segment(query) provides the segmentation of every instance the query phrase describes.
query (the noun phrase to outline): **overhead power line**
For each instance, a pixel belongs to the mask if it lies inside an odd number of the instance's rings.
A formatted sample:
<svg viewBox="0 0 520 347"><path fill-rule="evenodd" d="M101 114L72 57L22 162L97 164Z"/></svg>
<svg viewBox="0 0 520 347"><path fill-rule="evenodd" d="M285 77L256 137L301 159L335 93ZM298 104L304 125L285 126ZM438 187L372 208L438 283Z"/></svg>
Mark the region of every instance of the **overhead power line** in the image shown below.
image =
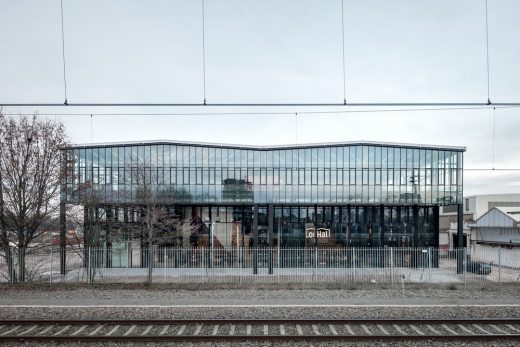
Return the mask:
<svg viewBox="0 0 520 347"><path fill-rule="evenodd" d="M487 90L488 104L491 104L490 97L490 75L489 54L489 39L488 18L488 0L485 0L485 24L486 44L486 56L487 76Z"/></svg>
<svg viewBox="0 0 520 347"><path fill-rule="evenodd" d="M89 102L85 103L70 103L66 104L54 103L0 103L0 107L343 107L430 107L453 107L476 106L520 106L520 102L500 102L496 103L480 102L378 102L356 103L340 103L314 102L306 103L302 102L288 103L195 103L104 103Z"/></svg>
<svg viewBox="0 0 520 347"><path fill-rule="evenodd" d="M63 0L60 0L61 25L61 33L62 53L63 71L64 93L64 104L66 105L68 104L67 95L67 90L66 71L66 67L65 48L65 44L64 23L64 17L63 4Z"/></svg>
<svg viewBox="0 0 520 347"><path fill-rule="evenodd" d="M300 111L296 112L292 111L264 111L250 112L244 111L238 112L234 111L228 112L155 112L151 113L147 112L102 112L98 113L88 112L80 113L76 112L66 113L36 113L41 116L88 116L92 115L103 116L211 116L256 115L293 115L297 113L301 115L335 115L355 113L384 113L407 112L421 112L425 111L429 112L465 110L470 110L503 109L518 108L519 106L506 106L494 107L486 105L487 106L463 107L450 107L428 108L402 108L380 109L343 110L325 111ZM3 112L4 115L17 116L31 115L36 114L33 112L26 113L20 112L16 113L10 112Z"/></svg>

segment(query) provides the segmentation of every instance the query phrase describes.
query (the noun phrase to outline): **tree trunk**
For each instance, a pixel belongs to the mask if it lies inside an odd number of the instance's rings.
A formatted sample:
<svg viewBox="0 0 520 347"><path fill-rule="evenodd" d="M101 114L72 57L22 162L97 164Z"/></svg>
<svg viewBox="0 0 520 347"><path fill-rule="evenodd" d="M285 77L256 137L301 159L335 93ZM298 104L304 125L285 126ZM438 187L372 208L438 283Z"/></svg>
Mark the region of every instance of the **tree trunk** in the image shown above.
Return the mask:
<svg viewBox="0 0 520 347"><path fill-rule="evenodd" d="M148 277L147 282L148 284L152 284L153 263L154 257L154 248L151 246L149 246L148 249Z"/></svg>
<svg viewBox="0 0 520 347"><path fill-rule="evenodd" d="M18 282L22 283L25 282L25 261L26 251L25 246L19 246L18 251Z"/></svg>

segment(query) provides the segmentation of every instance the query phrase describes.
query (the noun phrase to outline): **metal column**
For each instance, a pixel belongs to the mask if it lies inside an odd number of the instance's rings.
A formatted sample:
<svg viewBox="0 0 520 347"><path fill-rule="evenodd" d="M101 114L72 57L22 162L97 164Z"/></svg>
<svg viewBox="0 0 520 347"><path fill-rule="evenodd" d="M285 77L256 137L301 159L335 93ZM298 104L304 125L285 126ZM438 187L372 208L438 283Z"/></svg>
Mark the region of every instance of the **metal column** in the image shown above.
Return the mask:
<svg viewBox="0 0 520 347"><path fill-rule="evenodd" d="M463 273L464 269L463 270L464 258L463 260L464 254L465 246L463 243L463 204L457 204L457 237L458 241L457 262L457 272L458 274Z"/></svg>
<svg viewBox="0 0 520 347"><path fill-rule="evenodd" d="M66 216L65 203L61 202L60 205L60 271L62 275L66 275Z"/></svg>
<svg viewBox="0 0 520 347"><path fill-rule="evenodd" d="M258 274L258 256L257 258L258 246L258 204L254 204L253 221L253 270L253 274Z"/></svg>
<svg viewBox="0 0 520 347"><path fill-rule="evenodd" d="M269 274L273 274L273 255L272 251L273 243L273 239L274 217L274 213L273 204L269 204L268 207L268 235L269 253L268 260Z"/></svg>

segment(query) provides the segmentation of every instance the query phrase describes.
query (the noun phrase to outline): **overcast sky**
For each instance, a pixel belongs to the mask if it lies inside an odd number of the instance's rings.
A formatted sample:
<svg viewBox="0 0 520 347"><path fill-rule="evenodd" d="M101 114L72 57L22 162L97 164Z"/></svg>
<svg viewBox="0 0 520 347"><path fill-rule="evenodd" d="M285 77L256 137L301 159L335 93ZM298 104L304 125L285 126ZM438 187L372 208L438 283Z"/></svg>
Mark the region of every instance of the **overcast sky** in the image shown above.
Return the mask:
<svg viewBox="0 0 520 347"><path fill-rule="evenodd" d="M55 116L66 123L73 143L152 140L159 139L268 145L273 144L366 140L466 146L465 168L491 168L493 164L493 110L399 111L380 113L300 114L307 111L361 110L354 108L323 107L305 108L71 108L32 108L12 107L3 112L93 113L92 122L90 116ZM344 0L346 83L347 101L353 102L487 102L486 42L485 37L485 0L457 0L403 1L399 0ZM238 102L343 102L341 0L205 0L206 74L206 96L209 103ZM203 97L201 0L134 1L130 0L64 0L66 74L69 102L158 102L201 103ZM59 0L0 0L0 103L64 102L64 93ZM520 0L489 0L489 44L491 101L496 102L520 102ZM520 108L496 109L495 168L520 168ZM465 176L465 194L520 193L520 171L466 171ZM284 115L152 116L134 115L101 116L95 113L146 113L243 112L288 112Z"/></svg>

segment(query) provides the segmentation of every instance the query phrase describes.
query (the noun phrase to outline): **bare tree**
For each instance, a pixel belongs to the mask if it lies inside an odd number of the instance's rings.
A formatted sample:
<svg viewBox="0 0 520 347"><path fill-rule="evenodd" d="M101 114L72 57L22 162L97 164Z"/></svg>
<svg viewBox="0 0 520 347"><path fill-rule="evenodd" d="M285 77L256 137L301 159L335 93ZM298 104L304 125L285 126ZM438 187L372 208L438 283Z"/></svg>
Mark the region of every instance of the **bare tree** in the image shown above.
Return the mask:
<svg viewBox="0 0 520 347"><path fill-rule="evenodd" d="M133 199L137 207L137 211L138 219L135 224L136 228L140 229L146 242L145 258L148 268L148 273L147 282L151 284L152 280L153 265L156 247L162 244L174 244L174 240L186 233L192 233L197 227L192 218L184 219L175 214L171 207L171 195L166 189L161 177L154 169L145 163L140 163L139 165L130 169L132 180L135 185L136 189Z"/></svg>
<svg viewBox="0 0 520 347"><path fill-rule="evenodd" d="M9 258L11 251L10 245L14 245L18 259L18 281L25 281L25 257L28 248L35 239L41 235L44 224L58 217L60 204L60 184L64 176L60 164L60 148L67 144L67 138L63 123L39 118L35 115L31 117L21 116L17 119L0 115L0 244Z"/></svg>

